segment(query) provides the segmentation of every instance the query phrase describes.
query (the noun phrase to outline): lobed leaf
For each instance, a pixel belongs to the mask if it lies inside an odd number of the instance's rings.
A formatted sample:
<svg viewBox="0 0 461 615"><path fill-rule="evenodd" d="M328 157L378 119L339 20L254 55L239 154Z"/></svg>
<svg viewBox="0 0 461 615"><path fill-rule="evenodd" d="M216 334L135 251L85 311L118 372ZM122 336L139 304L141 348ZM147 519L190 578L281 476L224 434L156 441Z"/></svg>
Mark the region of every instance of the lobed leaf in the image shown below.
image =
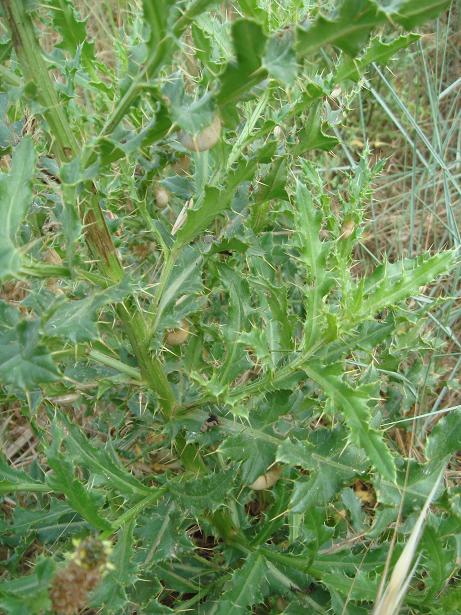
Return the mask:
<svg viewBox="0 0 461 615"><path fill-rule="evenodd" d="M55 30L63 37L56 47L67 50L73 55L80 51L87 66L91 68L91 61L95 61L94 48L94 43L89 41L86 29L86 21L78 18L74 4L69 0L47 0L48 6L52 9L51 13Z"/></svg>
<svg viewBox="0 0 461 615"><path fill-rule="evenodd" d="M373 63L385 63L398 51L407 47L420 38L420 35L412 33L411 34L403 35L388 43L382 41L378 39L371 42L365 53L358 58L344 57L337 69L335 75L335 82L338 83L344 80L349 79L356 81L362 76L366 68Z"/></svg>
<svg viewBox="0 0 461 615"><path fill-rule="evenodd" d="M176 234L176 248L180 247L196 238L204 230L223 212L230 207L235 193L241 183L250 179L255 175L259 162L266 163L268 158L272 157L275 143L270 142L256 151L249 159L241 159L234 170L229 173L225 187L221 189L214 186L206 186L195 207L187 212L187 219Z"/></svg>
<svg viewBox="0 0 461 615"><path fill-rule="evenodd" d="M109 486L113 487L122 493L129 496L138 495L152 495L154 490L144 485L126 470L112 458L107 451L93 447L85 436L76 425L72 425L69 421L62 419L67 432L64 442L72 457L89 470L102 477Z"/></svg>
<svg viewBox="0 0 461 615"><path fill-rule="evenodd" d="M242 480L245 485L251 484L259 476L265 473L274 461L275 451L275 445L246 434L242 433L230 436L223 441L219 448L220 453L227 459L241 463Z"/></svg>
<svg viewBox="0 0 461 615"><path fill-rule="evenodd" d="M229 63L220 78L220 89L217 99L220 106L226 105L238 98L261 80L266 73L266 69L262 69L262 63L267 39L261 26L254 21L247 19L238 19L232 23L232 38L236 57L234 62Z"/></svg>
<svg viewBox="0 0 461 615"><path fill-rule="evenodd" d="M405 0L389 4L381 0L343 0L336 17L331 18L320 15L307 29L297 28L297 51L299 55L306 56L314 53L327 44L332 44L352 56L356 56L366 44L371 33L374 28L391 20L398 23L408 30L436 15L449 6L450 0Z"/></svg>
<svg viewBox="0 0 461 615"><path fill-rule="evenodd" d="M9 615L38 615L49 610L51 605L48 590L50 584L55 570L55 564L53 560L49 558L39 557L33 572L34 573L10 580L4 581L0 583L0 607Z"/></svg>
<svg viewBox="0 0 461 615"><path fill-rule="evenodd" d="M336 494L344 479L338 473L337 469L326 466L319 466L310 479L306 480L299 480L295 481L290 501L290 511L294 513L302 513L315 506L324 506L330 502Z"/></svg>
<svg viewBox="0 0 461 615"><path fill-rule="evenodd" d="M203 511L208 509L214 511L225 505L226 501L231 490L234 477L234 470L226 470L228 471L214 473L207 476L184 480L170 481L169 490L183 506L195 512Z"/></svg>
<svg viewBox="0 0 461 615"><path fill-rule="evenodd" d="M289 86L294 84L297 74L298 68L295 51L294 50L292 33L283 33L279 36L274 36L268 40L263 60L263 65L271 77Z"/></svg>
<svg viewBox="0 0 461 615"><path fill-rule="evenodd" d="M265 588L267 569L267 563L264 557L257 553L252 553L246 560L242 567L234 572L228 588L226 589L221 597L216 609L213 615L241 615L248 612L248 609L262 601L265 592Z"/></svg>
<svg viewBox="0 0 461 615"><path fill-rule="evenodd" d="M0 494L13 493L16 491L47 491L48 489L44 483L37 481L25 472L13 467L4 459L0 455Z"/></svg>
<svg viewBox="0 0 461 615"><path fill-rule="evenodd" d="M384 441L382 434L375 430L370 425L371 416L369 405L370 398L369 393L365 387L353 389L343 381L340 375L342 371L342 366L316 367L312 365L305 365L304 369L307 375L315 381L343 414L350 430L352 441L366 451L373 466L383 477L392 482L396 480L396 472L394 460Z"/></svg>
<svg viewBox="0 0 461 615"><path fill-rule="evenodd" d="M126 604L129 600L127 591L137 579L136 571L138 567L134 561L134 527L135 523L133 519L125 525L119 532L117 538L117 543L111 555L111 559L113 563L113 569L106 574L91 595L91 606L100 608L105 606L105 613L109 610L113 613L122 611Z"/></svg>
<svg viewBox="0 0 461 615"><path fill-rule="evenodd" d="M157 507L138 517L135 532L136 537L141 541L141 553L144 566L149 566L153 563L167 561L186 551L192 550L193 544L188 536L184 531L182 514L174 501L170 499L160 503Z"/></svg>
<svg viewBox="0 0 461 615"><path fill-rule="evenodd" d="M54 363L51 355L46 347L40 343L39 322L23 320L19 322L15 329L1 335L0 340L0 382L12 384L27 390L33 390L39 384L57 381L60 377L59 371Z"/></svg>
<svg viewBox="0 0 461 615"><path fill-rule="evenodd" d="M460 450L461 446L461 410L453 410L438 422L427 438L425 449L425 453L428 460L444 459Z"/></svg>
<svg viewBox="0 0 461 615"><path fill-rule="evenodd" d="M47 458L48 464L53 471L53 474L47 476L47 483L53 491L64 494L70 506L92 525L95 528L103 531L111 529L111 524L103 517L99 514L99 499L95 493L86 489L82 483L74 477L74 472L70 463L58 452Z"/></svg>
<svg viewBox="0 0 461 615"><path fill-rule="evenodd" d="M319 105L316 104L311 108L305 121L304 126L297 136L298 140L298 145L293 148L292 153L296 155L300 155L313 150L330 151L340 142L334 135L325 134L324 127L322 123Z"/></svg>
<svg viewBox="0 0 461 615"><path fill-rule="evenodd" d="M99 334L97 326L98 313L100 308L106 304L120 302L129 293L129 289L128 285L118 285L107 289L103 291L90 294L83 299L73 300L66 299L51 309L51 314L47 319L44 328L45 332L51 336L65 337L74 343L84 342L97 338Z"/></svg>
<svg viewBox="0 0 461 615"><path fill-rule="evenodd" d="M431 256L421 256L414 259L407 259L400 263L393 265L384 264L378 267L372 275L362 281L360 285L353 291L348 299L350 313L346 316L349 323L357 323L373 317L379 312L385 308L396 305L420 291L421 287L430 283L437 277L446 272L453 266L456 256L456 251L447 251Z"/></svg>
<svg viewBox="0 0 461 615"><path fill-rule="evenodd" d="M324 324L322 300L330 285L330 277L326 268L326 258L329 248L328 244L320 240L320 234L322 219L321 212L314 207L312 198L306 186L298 181L296 189L296 197L297 215L295 219L300 257L307 270L308 284L305 289L305 297L306 317L304 327L304 336L303 345L306 350L312 346L318 339L321 333L321 329Z"/></svg>

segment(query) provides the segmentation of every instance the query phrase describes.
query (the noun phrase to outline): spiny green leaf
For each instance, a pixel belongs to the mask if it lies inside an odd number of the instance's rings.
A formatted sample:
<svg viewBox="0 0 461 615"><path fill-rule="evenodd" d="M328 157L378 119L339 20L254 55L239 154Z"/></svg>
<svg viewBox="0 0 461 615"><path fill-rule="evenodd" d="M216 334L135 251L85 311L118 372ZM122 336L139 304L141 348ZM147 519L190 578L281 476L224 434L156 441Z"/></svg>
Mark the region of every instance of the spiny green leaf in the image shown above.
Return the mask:
<svg viewBox="0 0 461 615"><path fill-rule="evenodd" d="M323 568L317 572L316 561L309 570L310 574L328 588L339 592L342 596L347 597L348 601L352 600L367 601L374 601L378 588L378 583L375 578L372 578L361 570L359 565L354 572L347 574L342 570L335 570L334 565L327 569Z"/></svg>
<svg viewBox="0 0 461 615"><path fill-rule="evenodd" d="M261 8L256 0L238 0L238 4L244 14L254 18L262 18L266 15L265 10Z"/></svg>
<svg viewBox="0 0 461 615"><path fill-rule="evenodd" d="M351 516L351 520L353 528L358 532L363 531L364 517L364 513L362 509L362 505L360 499L356 495L353 489L349 488L346 488L341 491L341 500L344 505L349 512Z"/></svg>
<svg viewBox="0 0 461 615"><path fill-rule="evenodd" d="M279 36L274 36L268 40L266 50L263 60L263 65L267 70L269 74L277 80L289 86L293 84L296 78L298 68L295 54L293 46L293 39L291 33L286 33Z"/></svg>
<svg viewBox="0 0 461 615"><path fill-rule="evenodd" d="M382 476L391 481L395 481L396 473L394 460L384 441L382 434L370 427L371 414L368 404L370 400L369 392L364 388L353 389L343 381L340 375L342 371L342 366L316 367L312 365L303 367L307 374L322 388L325 393L338 407L343 413L350 430L352 441L363 448L368 454L371 463Z"/></svg>
<svg viewBox="0 0 461 615"><path fill-rule="evenodd" d="M100 608L104 606L112 612L121 612L128 601L127 590L136 580L136 571L137 565L133 562L134 548L134 531L135 521L131 520L119 531L118 536L117 543L111 556L111 561L113 564L113 569L106 574L91 595L91 606Z"/></svg>
<svg viewBox="0 0 461 615"><path fill-rule="evenodd" d="M67 431L67 434L64 440L65 445L74 459L88 469L105 479L106 483L126 495L152 495L154 490L144 485L135 478L120 465L103 449L98 449L92 446L89 441L77 426L71 424L68 420L62 419Z"/></svg>
<svg viewBox="0 0 461 615"><path fill-rule="evenodd" d="M215 615L241 615L248 613L248 609L262 601L264 596L267 570L267 563L263 556L257 553L252 553L246 560L242 567L233 574L229 587L224 593L220 599Z"/></svg>
<svg viewBox="0 0 461 615"><path fill-rule="evenodd" d="M247 485L253 482L259 476L265 473L269 466L274 462L275 450L275 445L244 434L237 434L226 438L219 448L219 450L225 458L242 463L242 482Z"/></svg>
<svg viewBox="0 0 461 615"><path fill-rule="evenodd" d="M240 334L239 339L242 342L251 349L261 365L270 369L275 367L275 358L273 354L274 349L270 346L270 340L265 330L257 329L254 326L250 332L244 332Z"/></svg>
<svg viewBox="0 0 461 615"><path fill-rule="evenodd" d="M15 511L11 526L16 536L23 537L33 533L37 536L40 541L46 544L55 543L56 540L63 539L76 533L86 529L88 525L86 521L72 510L69 505L60 500L52 498L48 509L36 510L31 510L31 508L24 509L18 506Z"/></svg>
<svg viewBox="0 0 461 615"><path fill-rule="evenodd" d="M448 585L445 590L440 599L441 608L440 612L436 612L436 615L457 615L458 610L461 603L461 585Z"/></svg>
<svg viewBox="0 0 461 615"><path fill-rule="evenodd" d="M233 482L234 474L233 469L228 471L211 474L207 476L188 480L179 480L170 482L169 490L185 507L197 512L209 509L213 511L225 505L228 496Z"/></svg>
<svg viewBox="0 0 461 615"><path fill-rule="evenodd" d="M321 14L307 29L297 28L297 50L300 55L309 55L317 51L322 47L331 43L351 55L356 55L365 45L372 28L385 20L385 15L379 11L377 4L369 0L344 0L341 4L337 18L327 18Z"/></svg>
<svg viewBox="0 0 461 615"><path fill-rule="evenodd" d="M287 289L282 287L273 287L266 283L267 302L271 316L267 324L269 343L271 350L271 356L274 366L280 362L293 347L293 342L295 323L295 318L289 315Z"/></svg>
<svg viewBox="0 0 461 615"><path fill-rule="evenodd" d="M22 221L32 202L31 181L34 173L35 155L32 139L26 136L15 149L13 154L10 173L0 175L0 218L2 222L0 228L0 279L6 276L15 275L19 272L21 265L21 255L16 246L16 236Z"/></svg>
<svg viewBox="0 0 461 615"><path fill-rule="evenodd" d="M239 185L243 182L252 178L256 172L259 162L266 162L268 157L272 157L275 143L270 142L256 151L248 160L242 159L235 168L228 176L225 188L219 189L214 186L206 186L202 195L195 207L187 212L187 218L183 225L178 231L176 235L176 246L179 247L191 241L204 230L208 227L213 220L221 213L230 207L234 195Z"/></svg>
<svg viewBox="0 0 461 615"><path fill-rule="evenodd" d="M250 365L244 344L240 337L241 332L245 325L246 310L249 303L249 293L248 286L245 281L230 268L225 266L221 266L219 274L224 286L229 293L229 322L223 329L222 335L225 341L225 355L224 360L215 377L217 381L221 386L230 384L237 376L237 374Z"/></svg>
<svg viewBox="0 0 461 615"><path fill-rule="evenodd" d="M192 135L196 134L212 123L215 113L213 97L208 93L197 99L187 95L184 91L184 85L182 79L178 77L170 80L164 88L163 93L169 100L170 115L173 121L183 130Z"/></svg>
<svg viewBox="0 0 461 615"><path fill-rule="evenodd" d="M287 167L285 157L280 157L275 160L269 173L259 181L259 186L260 186L255 194L255 203L258 204L264 203L273 199L288 200L287 194L285 189L287 182Z"/></svg>
<svg viewBox="0 0 461 615"><path fill-rule="evenodd" d="M336 71L335 78L335 82L338 83L346 79L350 79L355 81L359 79L369 65L373 63L385 63L399 50L407 47L420 38L419 34L402 35L390 42L386 43L378 39L373 41L362 56L356 59L349 57L344 57Z"/></svg>
<svg viewBox="0 0 461 615"><path fill-rule="evenodd" d="M397 480L395 484L391 484L382 476L376 475L373 480L373 484L378 497L378 501L384 505L394 508L394 514L396 519L399 508L402 504L402 489L405 488L405 496L403 500L403 514L407 514L416 509L420 510L431 491L435 482L446 463L446 458L436 458L435 460L424 464L419 464L413 461L407 461L407 467L400 469L397 473ZM443 486L440 486L435 498L436 500L443 490Z"/></svg>
<svg viewBox="0 0 461 615"><path fill-rule="evenodd" d="M59 379L60 375L47 348L40 343L39 330L39 323L35 321L24 321L19 322L15 330L3 334L0 338L0 380L31 391L41 383L52 382Z"/></svg>
<svg viewBox="0 0 461 615"><path fill-rule="evenodd" d="M46 558L40 557L35 566L33 573L0 583L0 607L6 611L10 615L34 615L49 611L51 604L48 591L55 569L55 562L50 558Z"/></svg>
<svg viewBox="0 0 461 615"><path fill-rule="evenodd" d="M75 478L72 466L61 454L56 453L47 458L48 464L53 471L53 474L47 476L47 483L52 490L64 494L70 506L92 525L95 529L106 530L112 529L110 523L99 514L98 498L95 493L85 488L79 480Z"/></svg>
<svg viewBox="0 0 461 615"><path fill-rule="evenodd" d="M97 319L97 311L100 306L98 301L95 301L95 298L90 296L80 300L67 301L57 308L57 309L47 321L45 326L45 330L49 335L66 337L71 341L75 343L87 341L96 338L98 334L96 323Z"/></svg>
<svg viewBox="0 0 461 615"><path fill-rule="evenodd" d="M76 9L73 3L68 0L48 0L48 5L52 10L52 15L54 27L61 36L62 40L56 47L67 50L74 56L80 47L82 53L82 57L86 60L87 66L91 63L88 61L94 60L94 43L89 41L86 29L86 20L79 19L76 14Z"/></svg>
<svg viewBox="0 0 461 615"><path fill-rule="evenodd" d="M300 155L313 150L330 151L339 143L338 139L333 135L325 134L324 129L324 125L322 124L320 106L314 105L310 110L306 120L304 122L304 126L298 134L298 145L293 148L292 153Z"/></svg>
<svg viewBox="0 0 461 615"><path fill-rule="evenodd" d="M121 301L129 292L128 285L124 286L120 285L108 289L104 291L91 294L83 299L75 300L71 300L67 299L54 308L44 327L46 333L51 336L64 337L75 343L88 341L98 337L97 321L99 308L108 303Z"/></svg>
<svg viewBox="0 0 461 615"><path fill-rule="evenodd" d="M302 260L308 269L312 281L317 284L321 284L325 276L326 255L328 250L328 245L321 241L319 235L321 228L322 217L320 211L315 208L311 195L305 185L297 181L296 190L296 204L298 215L296 222L296 228L299 238L299 246Z"/></svg>
<svg viewBox="0 0 461 615"><path fill-rule="evenodd" d="M263 55L267 39L260 25L254 21L246 19L240 19L233 22L232 27L232 36L236 61L228 64L221 78L221 87L218 96L219 105L225 105L238 98L261 80L267 71L261 68Z"/></svg>
<svg viewBox="0 0 461 615"><path fill-rule="evenodd" d="M335 495L342 482L342 478L338 473L337 469L326 466L319 466L317 471L315 471L310 479L306 480L299 480L295 481L290 502L290 510L295 513L302 513L312 507L317 505L322 506L326 505Z"/></svg>
<svg viewBox="0 0 461 615"><path fill-rule="evenodd" d="M352 56L356 56L366 44L373 29L377 26L387 23L389 19L395 20L408 30L425 20L436 15L449 5L449 0L403 0L390 6L369 0L343 0L336 17L330 18L320 15L307 29L297 28L295 50L301 58L312 54L329 44L333 44ZM218 96L219 105L223 106L241 96L264 78L267 70L278 79L290 84L296 75L296 64L288 37L274 37L267 42L260 25L250 20L239 20L233 23L232 34L237 61L229 64L221 78L221 90ZM320 148L329 149L335 144L334 138L324 134L318 128L315 141ZM260 17L260 8L246 1L242 6L244 13L256 17ZM266 45L268 49L263 62L262 58Z"/></svg>
<svg viewBox="0 0 461 615"><path fill-rule="evenodd" d="M186 221L176 234L176 239L179 245L183 245L187 243L197 236L202 231L207 228L211 221L222 211L228 207L230 200L224 201L221 191L217 187L207 186L202 197L198 202L196 208L188 211Z"/></svg>
<svg viewBox="0 0 461 615"><path fill-rule="evenodd" d="M362 468L361 461L351 446L345 448L343 435L337 430L319 430L318 432L314 432L309 440L304 442L293 441L286 439L278 446L276 458L277 461L308 470L310 475L308 479L304 478L295 481L290 503L290 510L295 513L303 513L316 505L326 505L336 494L340 486L350 480L360 472Z"/></svg>
<svg viewBox="0 0 461 615"><path fill-rule="evenodd" d="M445 540L440 536L434 527L427 525L421 538L420 547L426 555L424 566L428 573L425 579L425 583L427 587L425 600L426 604L430 604L436 594L440 592L446 584L446 580L454 574L456 569L455 556L453 548L445 544Z"/></svg>
<svg viewBox="0 0 461 615"><path fill-rule="evenodd" d="M371 0L343 0L336 18L327 18L321 14L307 29L297 28L297 50L300 56L311 55L327 44L335 45L350 55L355 56L363 49L373 28L381 24L385 24L389 19L402 25L406 30L410 30L420 23L437 15L450 5L450 0L402 0L389 4L379 0L375 1Z"/></svg>
<svg viewBox="0 0 461 615"><path fill-rule="evenodd" d="M40 491L45 491L47 490L46 486L42 483L33 479L30 475L23 471L12 467L7 461L0 456L0 494L7 493L13 493L16 491L33 491L35 486Z"/></svg>
<svg viewBox="0 0 461 615"><path fill-rule="evenodd" d="M300 442L296 440L285 439L278 447L276 457L277 461L300 467L309 471L314 471L320 466L329 465L345 476L352 476L360 474L368 468L367 460L362 450L351 445L345 446L347 434L345 428L328 429L324 428L313 431L305 441Z"/></svg>
<svg viewBox="0 0 461 615"><path fill-rule="evenodd" d="M392 16L392 18L402 25L407 30L411 29L429 19L435 17L450 6L450 0L403 0L401 4L397 6L397 14Z"/></svg>
<svg viewBox="0 0 461 615"><path fill-rule="evenodd" d="M202 278L202 272L203 258L199 251L194 247L186 246L182 250L172 269L171 273L168 279L168 283L163 293L156 312L156 321L161 324L160 328L171 327L177 326L178 322L176 317L175 302L182 298L194 296L201 292L203 287Z"/></svg>
<svg viewBox="0 0 461 615"><path fill-rule="evenodd" d="M7 330L15 327L18 323L20 319L20 311L3 301L0 301L0 330Z"/></svg>
<svg viewBox="0 0 461 615"><path fill-rule="evenodd" d="M415 294L425 285L430 283L437 277L446 272L453 266L456 255L456 251L445 251L432 256L421 256L414 259L407 259L399 263L392 265L385 264L378 267L372 275L363 280L348 299L348 322L357 323L369 318L373 318L375 314L387 307L395 305Z"/></svg>
<svg viewBox="0 0 461 615"><path fill-rule="evenodd" d="M365 45L373 28L386 23L389 19L402 25L405 29L409 30L420 23L436 15L449 6L450 0L406 0L398 1L389 5L380 0L343 0L338 11L336 18L327 18L321 14L307 29L297 28L297 52L302 56L311 55L327 44L335 45L353 57L357 55Z"/></svg>
<svg viewBox="0 0 461 615"><path fill-rule="evenodd" d="M179 553L192 550L194 546L188 535L184 532L182 512L179 511L175 502L170 500L163 501L157 508L148 511L145 515L138 517L135 535L141 542L142 560L146 566L151 562L159 562L166 561L178 556Z"/></svg>
<svg viewBox="0 0 461 615"><path fill-rule="evenodd" d="M439 421L430 434L427 439L425 450L426 457L430 460L441 459L454 454L461 448L461 410L452 410L449 414Z"/></svg>
<svg viewBox="0 0 461 615"><path fill-rule="evenodd" d="M323 310L322 299L328 290L330 279L326 269L326 257L329 247L327 243L321 241L319 237L322 219L320 211L315 208L310 193L305 185L298 181L296 189L296 197L297 215L295 219L300 256L307 269L308 284L305 291L306 318L304 328L304 338L303 343L306 350L310 348L320 336L325 319L320 317Z"/></svg>
<svg viewBox="0 0 461 615"><path fill-rule="evenodd" d="M312 458L312 453L316 450L310 442L294 442L287 437L278 447L277 450L276 460L279 462L288 464L294 466L299 466L305 469L310 470L315 469L317 464L315 462Z"/></svg>

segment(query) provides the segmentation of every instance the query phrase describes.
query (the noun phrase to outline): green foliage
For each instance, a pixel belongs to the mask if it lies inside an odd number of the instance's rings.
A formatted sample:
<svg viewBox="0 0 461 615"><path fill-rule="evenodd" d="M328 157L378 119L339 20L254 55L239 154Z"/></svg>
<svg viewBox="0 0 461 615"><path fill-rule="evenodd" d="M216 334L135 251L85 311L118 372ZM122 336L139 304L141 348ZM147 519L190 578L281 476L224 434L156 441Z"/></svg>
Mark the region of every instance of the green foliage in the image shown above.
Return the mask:
<svg viewBox="0 0 461 615"><path fill-rule="evenodd" d="M461 433L461 412L458 410L454 410L449 415L441 419L434 428L427 440L425 452L428 459L432 460L437 459L442 459L452 455L458 450Z"/></svg>
<svg viewBox="0 0 461 615"><path fill-rule="evenodd" d="M263 597L262 586L266 584L267 566L264 558L258 554L251 554L242 567L233 574L228 587L224 591L214 612L220 615L227 613L231 613L233 615L248 612L248 608L262 601Z"/></svg>
<svg viewBox="0 0 461 615"><path fill-rule="evenodd" d="M372 392L369 387L363 386L359 388L353 389L343 382L340 375L342 370L340 365L323 366L319 369L309 366L305 368L308 375L322 388L338 409L342 411L348 424L354 443L362 447L368 454L370 461L383 477L393 482L395 478L395 470L394 461L383 440L382 436L370 427L370 413L368 405Z"/></svg>
<svg viewBox="0 0 461 615"><path fill-rule="evenodd" d="M39 323L37 321L23 320L14 328L7 331L1 335L2 345L0 351L0 377L3 381L31 391L37 384L57 381L60 377L59 371L54 363L47 347L40 343Z"/></svg>
<svg viewBox="0 0 461 615"><path fill-rule="evenodd" d="M9 174L0 174L0 212L2 223L0 234L0 277L5 277L18 274L21 268L21 253L17 245L17 235L22 221L31 204L32 199L31 182L34 171L35 155L31 138L23 139L15 150L11 163L11 169Z"/></svg>
<svg viewBox="0 0 461 615"><path fill-rule="evenodd" d="M69 565L88 575L71 540L89 535L113 545L108 565L84 597L84 606L107 613L227 613L371 612L396 527L397 541L389 563L394 564L416 518L442 469L458 450L461 414L456 410L439 421L428 436L417 430L418 460L406 458L387 427L406 421L417 400L412 377L425 371L421 355L429 345L440 346L425 318L437 303L426 290L454 267L458 254L451 248L393 262L383 257L372 270L360 259L373 185L384 163L372 163L368 150L347 172L328 171L328 152L338 151L346 112L367 71L413 43L419 35L401 33L438 14L448 3L444 0L389 2L345 0L328 16L295 0L266 12L262 2L247 0L223 7L209 0L144 1L114 19L110 2L85 19L69 0L49 0L43 4L2 0L2 24L12 39L1 41L2 74L8 86L1 96L1 150L8 154L0 180L0 275L3 283L0 307L0 381L5 411L30 436L0 460L0 493L3 498L0 607L6 614L54 613L52 580ZM417 580L408 591L405 608L432 614L436 596L449 610L459 597L457 587L445 587L459 560L460 491L449 482L440 485L419 548ZM113 40L96 36L113 28ZM24 448L33 439L34 460ZM191 147L189 137L207 145Z"/></svg>

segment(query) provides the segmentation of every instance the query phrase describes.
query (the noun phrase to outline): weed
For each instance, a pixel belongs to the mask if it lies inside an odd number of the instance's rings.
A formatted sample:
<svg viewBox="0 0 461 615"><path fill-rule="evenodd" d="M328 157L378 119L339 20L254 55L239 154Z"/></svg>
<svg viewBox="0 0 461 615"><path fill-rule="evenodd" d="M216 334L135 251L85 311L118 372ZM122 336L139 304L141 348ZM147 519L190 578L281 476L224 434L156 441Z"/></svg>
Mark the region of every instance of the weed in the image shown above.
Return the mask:
<svg viewBox="0 0 461 615"><path fill-rule="evenodd" d="M42 3L2 0L1 92L0 273L3 282L0 327L0 373L5 411L25 437L8 448L0 463L4 576L0 584L0 607L7 613L75 613L85 607L106 613L342 613L391 612L437 613L459 603L459 490L454 479L461 427L459 407L451 408L429 433L416 429L419 394L437 388L437 372L423 363L429 352L443 347L427 320L440 319L453 299L433 292L435 281L455 270L459 245L457 223L449 195L459 190L456 166L446 162L444 146L453 148L453 130L431 142L396 93L382 66L420 38L410 30L439 14L449 2L346 0L338 7L308 2L272 3L244 0L221 7L211 0L143 1L142 6L80 3L90 16L85 23L70 0L48 0ZM445 196L446 241L416 254L413 225L407 252L378 260L372 269L362 258L374 186L383 184L383 162L375 159L363 142L361 157L354 157L341 135L352 101L367 89L393 121L394 116L373 83L374 73L383 81L415 135L399 126L404 139L424 144L413 153L439 172ZM333 174L327 156L342 149L348 167ZM451 85L439 85L439 96L448 96Z"/></svg>

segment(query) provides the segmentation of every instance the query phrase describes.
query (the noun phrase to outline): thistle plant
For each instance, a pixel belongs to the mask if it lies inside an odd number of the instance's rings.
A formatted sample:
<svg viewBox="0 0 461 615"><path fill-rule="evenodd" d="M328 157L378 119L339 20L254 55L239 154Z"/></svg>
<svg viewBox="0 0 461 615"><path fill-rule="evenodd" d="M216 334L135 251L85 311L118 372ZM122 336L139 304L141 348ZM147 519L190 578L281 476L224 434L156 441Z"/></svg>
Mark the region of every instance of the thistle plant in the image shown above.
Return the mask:
<svg viewBox="0 0 461 615"><path fill-rule="evenodd" d="M457 266L456 247L370 267L357 260L375 179L385 172L385 161L376 161L368 149L334 190L320 163L340 146L336 127L347 114L349 97L361 88L370 65L384 63L419 38L412 30L447 8L446 0L422 1L345 0L326 16L315 6L299 8L279 22L254 0L221 4L210 0L144 1L124 14L105 62L90 31L96 25L82 19L71 0L2 0L1 130L2 172L0 179L0 275L5 289L23 285L18 299L2 294L0 328L0 376L5 407L16 405L37 439L37 455L28 467L0 459L0 487L9 508L3 523L6 574L0 583L0 607L7 613L72 613L86 607L106 613L233 613L371 612L384 571L398 559L411 526L430 494L434 513L429 513L419 543L415 582L407 588L404 603L409 612L436 613L436 596L449 603L459 588L446 582L457 573L459 494L448 482L431 491L459 444L460 415L454 411L425 435L418 458L404 457L385 427L404 417L389 391L405 391L405 373L432 342L425 317L440 299L414 300ZM85 564L89 545L104 545L95 566ZM76 537L83 541L67 568L63 556ZM82 579L79 591L65 591L65 578Z"/></svg>

